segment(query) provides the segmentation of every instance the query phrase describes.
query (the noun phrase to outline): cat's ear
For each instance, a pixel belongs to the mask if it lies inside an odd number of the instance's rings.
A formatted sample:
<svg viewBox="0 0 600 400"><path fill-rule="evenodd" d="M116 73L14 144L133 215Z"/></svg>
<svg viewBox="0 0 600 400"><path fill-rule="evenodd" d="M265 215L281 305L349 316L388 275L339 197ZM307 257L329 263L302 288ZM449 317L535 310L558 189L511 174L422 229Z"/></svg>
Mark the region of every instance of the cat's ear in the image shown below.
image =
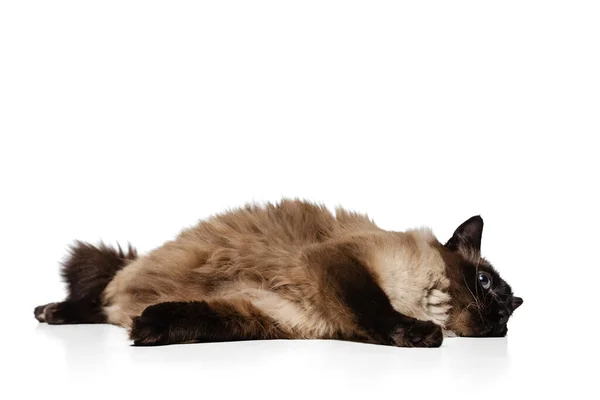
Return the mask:
<svg viewBox="0 0 600 400"><path fill-rule="evenodd" d="M483 227L484 226L483 219L478 215L470 218L461 224L455 231L452 237L445 245L448 249L455 251L460 249L468 251L474 251L478 253L480 252Z"/></svg>

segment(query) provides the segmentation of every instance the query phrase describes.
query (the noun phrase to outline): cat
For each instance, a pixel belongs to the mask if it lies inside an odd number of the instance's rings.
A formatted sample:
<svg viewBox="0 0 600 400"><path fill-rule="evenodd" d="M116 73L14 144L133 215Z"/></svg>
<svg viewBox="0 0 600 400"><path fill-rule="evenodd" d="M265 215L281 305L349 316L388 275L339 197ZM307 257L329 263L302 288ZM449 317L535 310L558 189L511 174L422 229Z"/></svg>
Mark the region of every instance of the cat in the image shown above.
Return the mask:
<svg viewBox="0 0 600 400"><path fill-rule="evenodd" d="M51 324L108 323L126 328L134 345L143 346L185 343L275 339L333 339L403 347L440 347L446 335L500 337L506 335L508 319L523 302L480 253L483 224L481 216L473 216L460 225L446 243L439 242L430 229L420 228L399 232L382 230L366 215L338 208L333 213L323 205L298 199L284 199L275 203L251 204L215 215L179 233L177 237L145 255L139 256L134 248L110 247L102 243L95 245L75 241L62 265L62 276L67 285L68 295L65 301L36 307L34 313L37 320Z"/></svg>

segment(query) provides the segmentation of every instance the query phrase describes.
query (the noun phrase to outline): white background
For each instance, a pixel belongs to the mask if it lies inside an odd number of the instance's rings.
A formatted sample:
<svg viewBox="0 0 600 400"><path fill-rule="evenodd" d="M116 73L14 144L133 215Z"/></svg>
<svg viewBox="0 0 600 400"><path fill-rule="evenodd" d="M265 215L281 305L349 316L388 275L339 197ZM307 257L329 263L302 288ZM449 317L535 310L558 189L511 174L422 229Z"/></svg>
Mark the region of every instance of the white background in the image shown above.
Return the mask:
<svg viewBox="0 0 600 400"><path fill-rule="evenodd" d="M23 398L27 395L80 399L133 398L339 398L516 398L554 394L597 398L597 368L598 352L598 152L597 137L600 131L600 8L595 1L410 2L356 1L165 1L3 1L0 6L0 240L2 252L1 321L2 398ZM64 291L57 272L67 244L74 239L132 242L142 251L150 250L202 217L251 201L277 200L282 196L296 196L369 213L383 228L399 230L426 224L444 241L464 219L480 213L486 222L482 250L525 302L509 323L509 336L503 339L447 339L441 349L412 350L325 341L228 343L139 349L131 347L122 329L106 326L46 326L33 320L33 306L62 299Z"/></svg>

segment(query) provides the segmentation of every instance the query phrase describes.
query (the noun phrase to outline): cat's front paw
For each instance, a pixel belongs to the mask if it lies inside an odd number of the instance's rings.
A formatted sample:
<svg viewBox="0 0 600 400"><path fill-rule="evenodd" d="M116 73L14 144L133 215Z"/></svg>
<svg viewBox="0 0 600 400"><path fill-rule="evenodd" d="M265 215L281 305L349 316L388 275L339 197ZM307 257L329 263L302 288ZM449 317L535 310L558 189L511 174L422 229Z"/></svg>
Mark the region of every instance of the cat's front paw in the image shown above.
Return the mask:
<svg viewBox="0 0 600 400"><path fill-rule="evenodd" d="M429 289L423 301L423 306L425 314L424 320L430 321L444 327L449 317L449 311L452 307L450 302L451 298L448 293L437 289Z"/></svg>
<svg viewBox="0 0 600 400"><path fill-rule="evenodd" d="M430 321L418 321L418 320L407 326L406 325L398 326L393 332L392 337L396 345L402 347L440 347L443 341L443 332L441 327Z"/></svg>
<svg viewBox="0 0 600 400"><path fill-rule="evenodd" d="M152 306L143 311L142 316L135 317L133 320L132 327L129 334L130 339L133 340L135 346L150 346L163 345L168 343L168 337L169 327L162 319L159 314L152 312Z"/></svg>

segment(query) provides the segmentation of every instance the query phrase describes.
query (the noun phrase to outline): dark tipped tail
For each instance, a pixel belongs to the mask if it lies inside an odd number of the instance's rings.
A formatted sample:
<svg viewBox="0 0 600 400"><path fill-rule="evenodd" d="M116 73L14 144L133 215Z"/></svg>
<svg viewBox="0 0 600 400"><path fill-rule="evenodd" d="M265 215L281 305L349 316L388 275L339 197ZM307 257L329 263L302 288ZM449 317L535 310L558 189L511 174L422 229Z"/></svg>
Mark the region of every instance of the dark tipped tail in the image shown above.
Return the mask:
<svg viewBox="0 0 600 400"><path fill-rule="evenodd" d="M125 252L120 246L113 248L102 243L97 246L77 241L70 248L69 255L62 264L61 275L67 285L68 295L65 301L36 307L34 311L35 316L38 321L53 324L98 323L106 322L106 318L102 310L101 296L104 289L119 270L138 257L136 250L129 245Z"/></svg>

